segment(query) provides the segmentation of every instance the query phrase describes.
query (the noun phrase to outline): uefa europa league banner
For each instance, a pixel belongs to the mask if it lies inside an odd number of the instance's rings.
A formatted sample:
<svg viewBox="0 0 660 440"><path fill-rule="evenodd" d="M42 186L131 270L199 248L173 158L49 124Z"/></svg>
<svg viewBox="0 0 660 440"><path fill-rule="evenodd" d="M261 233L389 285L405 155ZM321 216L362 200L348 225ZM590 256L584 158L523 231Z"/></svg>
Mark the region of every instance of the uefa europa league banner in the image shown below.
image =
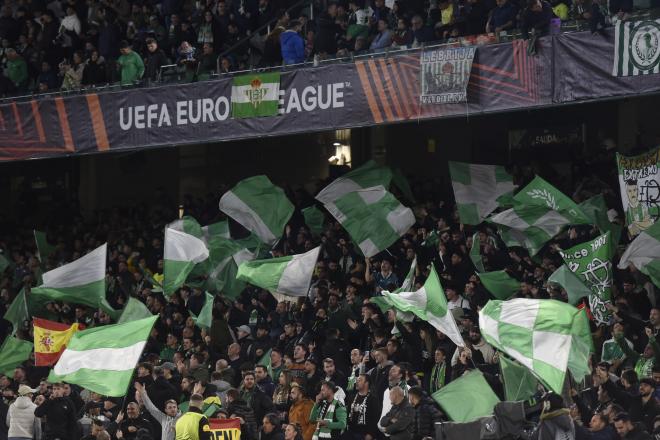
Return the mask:
<svg viewBox="0 0 660 440"><path fill-rule="evenodd" d="M660 214L660 146L646 153L637 156L627 157L617 153L618 174L622 204L625 214L626 223L630 237L634 237L652 225Z"/></svg>
<svg viewBox="0 0 660 440"><path fill-rule="evenodd" d="M614 254L615 248L611 240L610 231L590 241L575 246L560 252L568 267L591 291L588 299L592 316L598 325L609 323L610 314L605 305L611 303L611 293L613 277L613 271L611 260Z"/></svg>

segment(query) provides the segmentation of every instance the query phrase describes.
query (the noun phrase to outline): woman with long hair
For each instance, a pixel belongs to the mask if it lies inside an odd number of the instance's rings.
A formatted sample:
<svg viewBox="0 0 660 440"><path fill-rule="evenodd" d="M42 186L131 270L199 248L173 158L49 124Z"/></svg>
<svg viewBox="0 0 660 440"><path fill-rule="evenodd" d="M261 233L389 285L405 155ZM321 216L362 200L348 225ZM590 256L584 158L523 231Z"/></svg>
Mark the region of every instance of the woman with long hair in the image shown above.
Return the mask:
<svg viewBox="0 0 660 440"><path fill-rule="evenodd" d="M275 409L282 420L286 420L286 419L290 405L290 393L292 376L288 370L283 370L278 377L278 383L273 394L273 402Z"/></svg>

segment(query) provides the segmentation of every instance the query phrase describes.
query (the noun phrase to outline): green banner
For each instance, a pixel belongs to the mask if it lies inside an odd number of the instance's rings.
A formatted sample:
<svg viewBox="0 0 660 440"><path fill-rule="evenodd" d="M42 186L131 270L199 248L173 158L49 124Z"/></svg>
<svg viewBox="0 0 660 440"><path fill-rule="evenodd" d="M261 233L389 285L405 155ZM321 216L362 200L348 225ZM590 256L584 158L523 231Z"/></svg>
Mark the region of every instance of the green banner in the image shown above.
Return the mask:
<svg viewBox="0 0 660 440"><path fill-rule="evenodd" d="M613 276L613 271L611 260L614 254L615 247L612 243L610 231L590 241L575 246L569 249L560 252L569 269L579 277L590 290L589 303L592 314L598 325L609 323L610 314L604 304L611 303L611 295Z"/></svg>

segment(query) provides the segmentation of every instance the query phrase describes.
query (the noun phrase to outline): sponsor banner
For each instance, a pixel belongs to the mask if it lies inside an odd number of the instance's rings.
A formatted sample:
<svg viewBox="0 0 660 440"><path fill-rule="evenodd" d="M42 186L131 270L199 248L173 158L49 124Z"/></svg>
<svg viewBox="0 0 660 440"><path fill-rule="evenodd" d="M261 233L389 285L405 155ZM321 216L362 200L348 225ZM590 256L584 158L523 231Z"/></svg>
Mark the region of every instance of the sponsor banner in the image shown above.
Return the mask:
<svg viewBox="0 0 660 440"><path fill-rule="evenodd" d="M618 21L615 30L615 37L613 71L613 76L626 76L643 75L653 73L660 73L660 20L646 20L633 22L625 21Z"/></svg>
<svg viewBox="0 0 660 440"><path fill-rule="evenodd" d="M209 418L209 424L212 436L211 440L240 440L241 435L240 424L240 419L235 418L229 419Z"/></svg>
<svg viewBox="0 0 660 440"><path fill-rule="evenodd" d="M622 205L624 209L629 235L633 237L650 227L660 215L660 146L646 153L632 157L627 157L617 153L617 163Z"/></svg>
<svg viewBox="0 0 660 440"><path fill-rule="evenodd" d="M467 89L476 47L457 47L455 48L441 48L422 51L420 60L421 78L421 91L420 100L422 104L446 104L467 102Z"/></svg>
<svg viewBox="0 0 660 440"><path fill-rule="evenodd" d="M442 95L422 88L421 51L348 63L280 72L276 115L272 115L272 88L250 94L253 103L258 101L258 117L234 117L248 114L233 115L232 96L234 81L231 77L197 83L164 85L160 87L42 98L34 100L0 104L0 161L139 149L166 146L216 142L411 121L538 107L551 104L660 91L660 75L641 75L633 77L612 77L614 31L609 31L606 38L585 38L585 33L573 33L539 39L537 56L527 56L526 42L518 40L512 42L480 46L474 57L464 97L462 90L446 96L446 103L423 104L420 95ZM475 50L471 47L455 46L451 49ZM584 53L590 53L589 62L585 64ZM464 98L467 102L449 103ZM265 97L269 108L263 107Z"/></svg>

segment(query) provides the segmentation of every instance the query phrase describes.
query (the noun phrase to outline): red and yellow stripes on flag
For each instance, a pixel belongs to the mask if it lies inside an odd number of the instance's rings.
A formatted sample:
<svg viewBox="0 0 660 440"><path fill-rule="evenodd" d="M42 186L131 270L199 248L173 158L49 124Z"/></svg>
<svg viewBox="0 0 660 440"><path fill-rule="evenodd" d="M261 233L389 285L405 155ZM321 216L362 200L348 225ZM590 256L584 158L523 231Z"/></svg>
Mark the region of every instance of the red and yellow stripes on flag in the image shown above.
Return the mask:
<svg viewBox="0 0 660 440"><path fill-rule="evenodd" d="M236 418L227 419L211 418L209 420L209 424L212 434L212 440L239 440L241 435L240 424L240 419Z"/></svg>
<svg viewBox="0 0 660 440"><path fill-rule="evenodd" d="M35 361L35 366L51 366L55 364L71 339L75 332L84 329L83 325L76 323L71 325L60 323L38 318L33 318L34 328L34 339Z"/></svg>

